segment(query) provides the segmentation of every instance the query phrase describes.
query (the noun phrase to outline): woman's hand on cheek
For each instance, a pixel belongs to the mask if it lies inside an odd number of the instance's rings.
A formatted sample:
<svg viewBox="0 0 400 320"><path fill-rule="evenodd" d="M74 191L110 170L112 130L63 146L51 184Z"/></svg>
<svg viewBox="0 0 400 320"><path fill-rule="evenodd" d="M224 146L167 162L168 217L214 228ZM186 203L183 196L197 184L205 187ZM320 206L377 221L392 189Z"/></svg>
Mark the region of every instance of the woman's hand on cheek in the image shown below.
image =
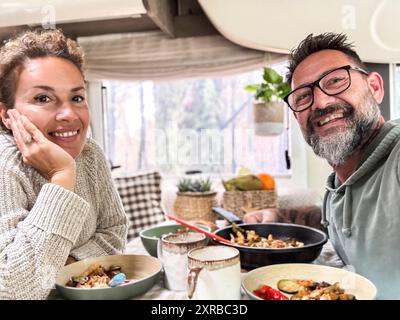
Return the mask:
<svg viewBox="0 0 400 320"><path fill-rule="evenodd" d="M8 112L10 119L10 123L14 138L19 149L21 151L24 163L33 167L43 176L51 182L73 191L75 185L76 175L76 165L75 161L66 151L56 144L48 140L43 134L26 116L22 115L15 109L10 109Z"/></svg>

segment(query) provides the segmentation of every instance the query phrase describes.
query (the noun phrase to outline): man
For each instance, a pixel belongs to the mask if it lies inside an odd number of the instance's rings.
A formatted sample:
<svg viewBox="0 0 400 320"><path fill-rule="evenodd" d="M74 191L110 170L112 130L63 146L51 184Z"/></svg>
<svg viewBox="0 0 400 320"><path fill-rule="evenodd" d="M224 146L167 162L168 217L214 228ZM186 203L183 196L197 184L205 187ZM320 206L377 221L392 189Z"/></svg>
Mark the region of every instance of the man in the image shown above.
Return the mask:
<svg viewBox="0 0 400 320"><path fill-rule="evenodd" d="M318 156L325 158L335 171L328 177L321 222L327 226L330 238L338 254L345 263L354 267L356 272L369 278L378 287L378 299L400 299L400 210L398 204L400 185L400 125L396 122L385 122L380 112L379 105L384 97L383 80L377 72L369 72L343 34L326 33L316 36L310 35L291 53L288 77L293 91L285 97L285 101L294 113L306 141ZM245 216L245 221L261 221L263 216Z"/></svg>

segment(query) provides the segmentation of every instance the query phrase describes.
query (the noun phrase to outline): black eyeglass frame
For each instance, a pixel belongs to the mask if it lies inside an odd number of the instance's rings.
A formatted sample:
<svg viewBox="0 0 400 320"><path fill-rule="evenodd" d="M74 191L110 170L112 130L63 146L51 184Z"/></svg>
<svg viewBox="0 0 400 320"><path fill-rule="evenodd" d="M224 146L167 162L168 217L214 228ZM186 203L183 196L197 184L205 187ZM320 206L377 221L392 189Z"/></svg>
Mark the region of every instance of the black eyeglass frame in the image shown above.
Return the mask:
<svg viewBox="0 0 400 320"><path fill-rule="evenodd" d="M343 92L347 90L351 85L351 79L350 70L353 70L358 71L368 76L369 72L361 68L355 67L349 66L351 65L346 65L332 70L325 74L315 81L307 85L302 86L292 91L283 98L283 99L289 107L293 112L301 112L306 110L312 106L314 102L314 91L315 87L317 87L325 94L329 96L334 96ZM350 80L348 86L342 90L333 94L330 94L325 91L320 85L321 80L331 73L342 69L347 71ZM293 109L290 105L288 99L290 95L299 90L305 88L310 88L311 90L312 95L312 99L309 105L306 107L302 109L298 110Z"/></svg>

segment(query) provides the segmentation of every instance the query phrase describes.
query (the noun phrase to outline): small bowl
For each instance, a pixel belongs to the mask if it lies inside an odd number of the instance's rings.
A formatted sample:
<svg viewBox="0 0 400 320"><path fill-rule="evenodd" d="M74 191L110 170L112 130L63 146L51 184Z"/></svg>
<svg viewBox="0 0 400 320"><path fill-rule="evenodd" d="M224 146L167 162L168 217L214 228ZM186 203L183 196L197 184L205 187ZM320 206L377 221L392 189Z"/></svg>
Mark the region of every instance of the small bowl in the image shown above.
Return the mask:
<svg viewBox="0 0 400 320"><path fill-rule="evenodd" d="M56 278L56 287L59 292L64 298L72 300L117 300L128 299L146 292L154 285L157 280L162 268L161 262L157 259L146 255L112 255L86 259L63 267ZM83 273L94 263L98 263L107 269L112 265L120 266L122 271L128 279L138 280L121 286L105 288L81 288L67 287L66 284L72 276L77 276Z"/></svg>
<svg viewBox="0 0 400 320"><path fill-rule="evenodd" d="M307 279L320 282L324 281L333 284L338 281L340 287L344 289L346 293L353 294L357 300L373 300L376 296L377 290L374 284L366 278L358 274L343 269L327 266L311 264L301 264L292 263L288 264L278 264L257 268L243 275L242 280L242 287L249 298L253 300L263 300L252 292L257 289L263 285L267 285L277 290L277 284L280 279ZM291 294L284 293L289 299Z"/></svg>
<svg viewBox="0 0 400 320"><path fill-rule="evenodd" d="M157 226L146 229L140 232L140 237L143 245L147 252L153 257L157 257L157 244L162 235L170 233L174 233L181 229L185 229L186 227L182 225L176 224L172 224L174 225L169 225ZM200 224L194 224L197 226L206 231L211 232L211 228L208 226ZM190 232L197 232L197 231L189 229ZM207 238L206 246L208 243L208 236Z"/></svg>

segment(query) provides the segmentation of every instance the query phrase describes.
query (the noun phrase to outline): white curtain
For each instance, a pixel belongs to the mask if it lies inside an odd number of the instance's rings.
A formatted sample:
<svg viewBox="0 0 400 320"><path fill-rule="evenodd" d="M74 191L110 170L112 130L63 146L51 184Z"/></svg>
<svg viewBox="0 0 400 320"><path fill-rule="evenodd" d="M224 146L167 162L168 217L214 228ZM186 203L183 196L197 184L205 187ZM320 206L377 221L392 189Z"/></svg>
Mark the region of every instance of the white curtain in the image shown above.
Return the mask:
<svg viewBox="0 0 400 320"><path fill-rule="evenodd" d="M285 55L260 51L242 47L235 44L218 35L212 36L192 37L172 39L157 31L138 33L131 33L77 38L84 50L86 59L86 78L90 81L109 79L114 80L162 80L205 77L238 73L253 70L285 59Z"/></svg>

